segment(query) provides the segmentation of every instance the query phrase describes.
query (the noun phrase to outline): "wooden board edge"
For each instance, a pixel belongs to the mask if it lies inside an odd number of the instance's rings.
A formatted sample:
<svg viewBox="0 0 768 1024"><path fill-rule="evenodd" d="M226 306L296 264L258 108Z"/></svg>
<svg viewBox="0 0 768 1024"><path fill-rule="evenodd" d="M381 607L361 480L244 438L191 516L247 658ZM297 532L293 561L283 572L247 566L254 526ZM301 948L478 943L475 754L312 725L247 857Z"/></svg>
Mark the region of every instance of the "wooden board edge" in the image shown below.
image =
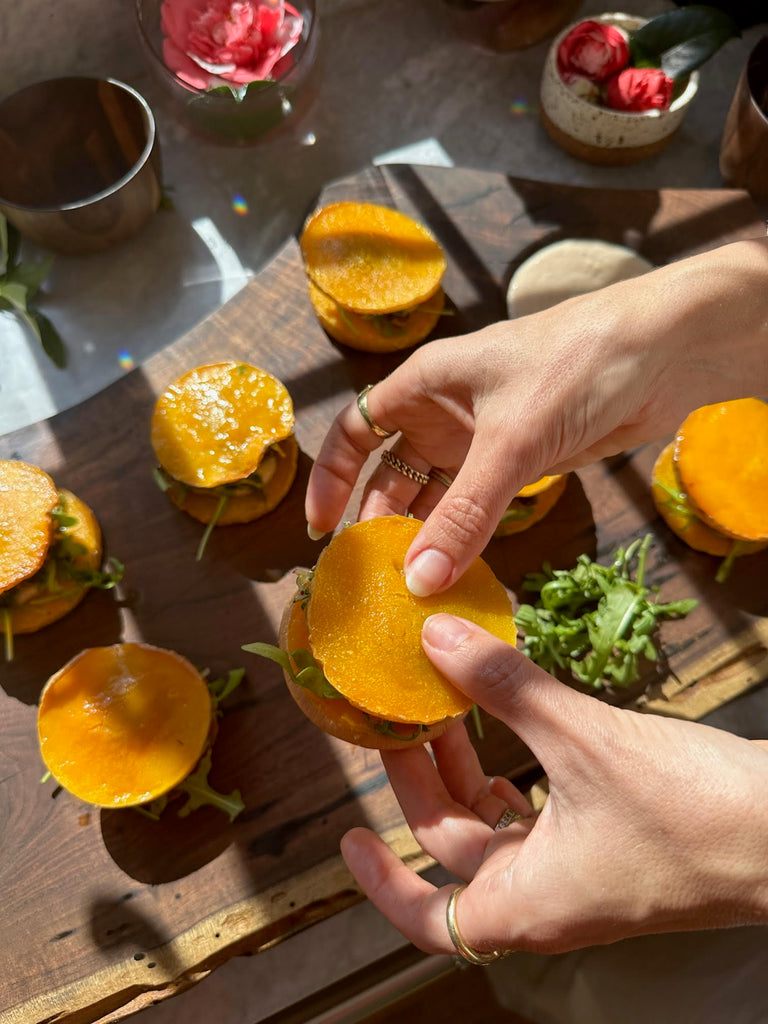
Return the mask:
<svg viewBox="0 0 768 1024"><path fill-rule="evenodd" d="M706 655L678 675L670 675L661 683L650 688L634 705L635 710L695 721L714 711L759 685L768 677L768 619L757 619L750 627Z"/></svg>
<svg viewBox="0 0 768 1024"><path fill-rule="evenodd" d="M132 958L0 1013L0 1024L37 1024L55 1020L57 1024L112 1024L192 987L233 956L258 953L272 947L309 926L363 901L364 897L339 855L291 880L290 893L281 885L220 910L168 943L149 950L140 961ZM423 871L435 864L419 846L404 824L381 834L385 842L413 871ZM149 981L147 964L154 963Z"/></svg>

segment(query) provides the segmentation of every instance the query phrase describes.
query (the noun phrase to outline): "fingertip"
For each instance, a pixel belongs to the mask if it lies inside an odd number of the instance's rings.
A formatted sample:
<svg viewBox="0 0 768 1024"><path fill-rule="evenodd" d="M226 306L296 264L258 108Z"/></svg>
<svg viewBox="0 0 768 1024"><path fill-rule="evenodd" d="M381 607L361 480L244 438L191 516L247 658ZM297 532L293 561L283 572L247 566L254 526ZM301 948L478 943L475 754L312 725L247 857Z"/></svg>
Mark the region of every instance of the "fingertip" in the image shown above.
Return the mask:
<svg viewBox="0 0 768 1024"><path fill-rule="evenodd" d="M455 566L452 559L445 553L433 548L428 548L421 551L408 562L407 558L404 569L406 586L415 597L428 597L440 590L452 581Z"/></svg>

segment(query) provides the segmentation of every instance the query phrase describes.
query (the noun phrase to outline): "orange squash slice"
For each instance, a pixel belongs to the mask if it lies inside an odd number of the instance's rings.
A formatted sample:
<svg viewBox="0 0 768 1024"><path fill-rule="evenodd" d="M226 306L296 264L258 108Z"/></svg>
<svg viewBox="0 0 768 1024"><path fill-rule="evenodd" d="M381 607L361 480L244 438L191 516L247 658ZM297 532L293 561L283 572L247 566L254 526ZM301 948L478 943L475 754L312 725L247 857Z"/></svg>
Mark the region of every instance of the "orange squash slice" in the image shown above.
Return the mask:
<svg viewBox="0 0 768 1024"><path fill-rule="evenodd" d="M345 310L339 303L323 292L309 280L309 296L317 317L327 333L337 341L357 350L373 352L390 352L411 347L426 338L436 326L445 306L445 295L441 287L429 298L410 311L371 315L364 315Z"/></svg>
<svg viewBox="0 0 768 1024"><path fill-rule="evenodd" d="M436 293L446 269L446 261L440 245L425 227L403 213L385 206L355 202L339 202L319 209L307 221L300 240L307 275L317 288L350 312L361 314L383 314L412 309Z"/></svg>
<svg viewBox="0 0 768 1024"><path fill-rule="evenodd" d="M9 590L30 577L41 568L47 556L54 530L53 511L59 503L59 493L51 477L40 468L19 461L0 460L0 593Z"/></svg>
<svg viewBox="0 0 768 1024"><path fill-rule="evenodd" d="M567 474L545 476L521 489L510 504L501 519L494 533L495 538L502 537L522 532L542 520L551 510L562 495L566 487L568 478Z"/></svg>
<svg viewBox="0 0 768 1024"><path fill-rule="evenodd" d="M285 386L266 371L244 363L222 362L193 368L176 381L158 398L152 419L151 438L154 450L160 464L173 478L190 487L209 488L242 480L254 472L270 446L291 436L294 428L294 413L292 400Z"/></svg>
<svg viewBox="0 0 768 1024"><path fill-rule="evenodd" d="M206 683L191 663L177 653L141 643L125 643L83 650L48 680L42 694L38 714L38 736L43 760L58 783L81 800L102 807L118 808L139 805L169 792L191 772L206 748L212 717L212 703Z"/></svg>
<svg viewBox="0 0 768 1024"><path fill-rule="evenodd" d="M307 614L312 651L331 685L355 706L386 721L428 724L466 713L473 703L439 674L422 650L420 635L425 618L441 610L474 620L508 643L515 644L516 632L510 598L487 564L478 558L457 583L442 593L425 598L414 597L406 588L403 569L405 555L421 524L415 519L390 515L360 522L341 531L322 552L314 573Z"/></svg>
<svg viewBox="0 0 768 1024"><path fill-rule="evenodd" d="M678 430L674 450L674 463L680 486L700 518L718 532L734 539L755 542L768 541L768 405L758 398L747 398L700 407L688 416Z"/></svg>

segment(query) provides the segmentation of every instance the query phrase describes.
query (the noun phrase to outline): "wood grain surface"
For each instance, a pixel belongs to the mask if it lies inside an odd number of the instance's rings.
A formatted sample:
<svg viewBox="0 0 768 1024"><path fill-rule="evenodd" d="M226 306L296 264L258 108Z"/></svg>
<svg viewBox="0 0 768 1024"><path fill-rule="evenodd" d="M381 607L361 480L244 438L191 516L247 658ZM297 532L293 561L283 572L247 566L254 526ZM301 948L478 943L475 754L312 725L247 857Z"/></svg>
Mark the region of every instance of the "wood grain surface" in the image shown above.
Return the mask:
<svg viewBox="0 0 768 1024"><path fill-rule="evenodd" d="M297 243L294 238L241 293L176 343L79 407L0 439L0 456L38 463L92 506L102 523L108 551L127 565L119 595L92 592L73 614L36 635L17 637L15 661L0 666L0 963L0 1020L5 1024L110 1020L195 982L229 956L266 947L360 899L338 856L339 838L352 825L367 824L385 836L417 868L429 863L410 837L376 754L334 741L311 726L294 706L276 667L241 651L242 643L275 640L280 613L293 588L293 568L314 564L323 544L308 541L302 506L308 470L333 416L363 385L380 379L404 357L360 354L330 342L311 313ZM40 781L43 771L36 740L36 703L46 678L81 648L134 638L176 650L214 674L243 665L247 679L227 704L215 750L213 781L221 790L239 787L247 808L232 826L212 808L154 823L131 811L98 811ZM504 317L506 285L516 266L540 245L568 236L597 237L631 246L657 265L736 239L764 234L764 225L749 198L736 191L599 191L523 181L470 170L394 166L371 169L329 187L319 200L361 199L394 205L426 222L444 247L450 262L444 285L456 314L442 321L437 334L462 334ZM649 572L665 600L694 595L701 602L689 619L662 627L667 663L618 701L639 700L653 711L698 717L766 675L766 553L740 560L726 585L714 583L716 560L684 548L657 519L650 499L649 474L658 446L651 445L575 473L555 510L531 532L491 543L485 557L514 594L525 574L547 561L569 567L581 551L600 557L649 530L655 535ZM294 398L300 456L298 479L280 508L256 523L216 530L202 562L194 561L201 526L172 507L153 481L149 422L155 398L178 374L201 362L232 358L254 362L282 379ZM518 740L486 717L485 738L477 743L487 772L534 779L536 763Z"/></svg>

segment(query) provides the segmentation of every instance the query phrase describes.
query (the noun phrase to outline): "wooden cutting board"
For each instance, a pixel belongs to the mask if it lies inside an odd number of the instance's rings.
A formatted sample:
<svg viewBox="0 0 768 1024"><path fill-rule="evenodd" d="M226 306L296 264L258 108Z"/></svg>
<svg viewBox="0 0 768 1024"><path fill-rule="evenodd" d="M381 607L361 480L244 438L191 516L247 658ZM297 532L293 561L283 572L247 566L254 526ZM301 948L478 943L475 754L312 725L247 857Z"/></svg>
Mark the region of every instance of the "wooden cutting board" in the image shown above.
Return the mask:
<svg viewBox="0 0 768 1024"><path fill-rule="evenodd" d="M383 377L402 357L359 354L330 342L309 306L297 243L291 238L274 260L235 298L166 350L81 406L0 439L0 456L39 464L95 508L109 551L127 565L120 597L92 592L73 614L39 634L17 638L15 662L0 665L0 963L0 1022L26 1024L52 1018L69 1023L115 1018L193 983L230 956L261 949L361 898L338 856L338 841L347 828L364 823L379 831L418 869L429 863L410 837L376 754L334 741L311 726L296 709L275 666L241 652L241 645L256 640L275 641L280 613L293 587L292 569L314 564L322 545L307 540L302 504L308 470L333 416L362 386ZM132 811L100 812L39 781L43 772L35 737L36 704L45 678L83 647L134 639L174 649L215 674L243 665L247 680L228 702L215 752L213 782L222 791L239 786L247 808L232 826L211 808L154 823ZM444 246L450 264L444 285L457 314L440 324L442 334L463 334L504 317L506 285L516 266L540 245L568 236L597 237L631 246L657 265L766 230L747 195L733 191L602 191L516 180L475 171L394 166L371 169L329 187L319 200L360 199L392 204L424 220ZM663 626L668 661L661 674L644 678L641 700L654 711L697 717L764 678L768 664L766 554L740 560L726 585L714 583L715 560L685 549L656 518L649 494L649 472L659 446L649 446L574 474L556 510L529 534L492 542L485 555L512 592L543 560L569 567L581 551L600 557L649 530L654 534L650 573L664 600L695 595L701 604L686 620ZM194 560L201 527L174 509L153 482L149 422L155 398L178 375L200 362L234 358L256 363L284 380L294 399L301 456L297 482L279 509L257 523L217 530L201 563ZM504 729L485 719L485 738L477 742L486 771L531 779L536 767L528 751Z"/></svg>

